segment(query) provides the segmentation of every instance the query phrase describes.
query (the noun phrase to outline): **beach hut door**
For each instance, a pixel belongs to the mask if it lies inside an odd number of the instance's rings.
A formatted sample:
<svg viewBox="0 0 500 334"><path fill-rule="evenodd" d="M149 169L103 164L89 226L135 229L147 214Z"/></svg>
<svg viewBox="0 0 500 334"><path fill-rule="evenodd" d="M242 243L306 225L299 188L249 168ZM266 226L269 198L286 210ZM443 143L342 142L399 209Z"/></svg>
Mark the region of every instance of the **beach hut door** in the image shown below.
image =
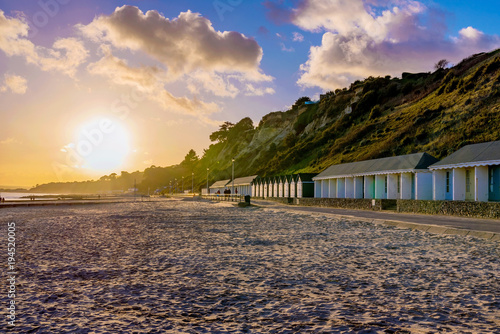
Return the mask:
<svg viewBox="0 0 500 334"><path fill-rule="evenodd" d="M490 166L489 171L489 200L492 201L500 201L500 166Z"/></svg>
<svg viewBox="0 0 500 334"><path fill-rule="evenodd" d="M474 171L471 169L466 169L465 182L466 193L465 196L465 200L470 201L474 201L474 195L475 191L474 184Z"/></svg>

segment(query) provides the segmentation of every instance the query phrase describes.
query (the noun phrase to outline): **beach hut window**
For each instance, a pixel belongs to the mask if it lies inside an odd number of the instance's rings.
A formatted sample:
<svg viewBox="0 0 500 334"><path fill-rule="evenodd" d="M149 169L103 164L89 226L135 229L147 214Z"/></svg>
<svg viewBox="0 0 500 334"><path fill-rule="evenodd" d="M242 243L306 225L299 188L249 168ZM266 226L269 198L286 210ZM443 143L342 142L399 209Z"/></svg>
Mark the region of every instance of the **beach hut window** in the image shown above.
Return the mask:
<svg viewBox="0 0 500 334"><path fill-rule="evenodd" d="M388 191L388 178L389 177L385 176L385 193L389 192Z"/></svg>

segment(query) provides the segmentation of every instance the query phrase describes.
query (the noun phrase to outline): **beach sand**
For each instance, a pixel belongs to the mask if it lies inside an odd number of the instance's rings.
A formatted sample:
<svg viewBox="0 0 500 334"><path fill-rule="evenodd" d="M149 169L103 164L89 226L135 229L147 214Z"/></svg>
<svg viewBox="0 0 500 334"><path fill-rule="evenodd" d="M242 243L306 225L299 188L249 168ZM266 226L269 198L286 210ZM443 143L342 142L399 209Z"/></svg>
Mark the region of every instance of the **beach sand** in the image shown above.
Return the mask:
<svg viewBox="0 0 500 334"><path fill-rule="evenodd" d="M228 203L213 203L171 199L158 202L144 202L62 207L41 207L2 209L0 213L1 254L6 254L7 222L15 222L17 229L17 321L13 332L26 333L440 333L500 333L500 243L470 237L439 235L357 222L335 220L328 216L293 213L284 209L238 208ZM6 292L1 294L2 310L6 309ZM4 317L0 329L7 325Z"/></svg>

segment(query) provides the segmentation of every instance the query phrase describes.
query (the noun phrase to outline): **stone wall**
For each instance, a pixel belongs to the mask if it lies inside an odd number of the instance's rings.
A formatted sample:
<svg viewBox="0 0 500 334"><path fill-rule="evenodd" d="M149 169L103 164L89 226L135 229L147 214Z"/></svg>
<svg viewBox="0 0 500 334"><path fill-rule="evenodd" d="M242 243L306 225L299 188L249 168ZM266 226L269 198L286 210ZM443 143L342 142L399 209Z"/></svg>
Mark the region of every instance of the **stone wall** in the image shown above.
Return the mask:
<svg viewBox="0 0 500 334"><path fill-rule="evenodd" d="M408 200L397 200L397 212L413 213L432 214L449 215L469 217L475 217L500 219L500 203L496 202L483 202L461 201L440 201Z"/></svg>
<svg viewBox="0 0 500 334"><path fill-rule="evenodd" d="M252 199L261 200L267 200L277 202L284 204L293 204L293 198L285 198L269 197L265 198L261 197L252 197Z"/></svg>
<svg viewBox="0 0 500 334"><path fill-rule="evenodd" d="M295 198L293 203L297 205L308 206L327 207L349 209L376 210L378 211L382 209L382 204L383 200L361 199L353 199L331 198Z"/></svg>

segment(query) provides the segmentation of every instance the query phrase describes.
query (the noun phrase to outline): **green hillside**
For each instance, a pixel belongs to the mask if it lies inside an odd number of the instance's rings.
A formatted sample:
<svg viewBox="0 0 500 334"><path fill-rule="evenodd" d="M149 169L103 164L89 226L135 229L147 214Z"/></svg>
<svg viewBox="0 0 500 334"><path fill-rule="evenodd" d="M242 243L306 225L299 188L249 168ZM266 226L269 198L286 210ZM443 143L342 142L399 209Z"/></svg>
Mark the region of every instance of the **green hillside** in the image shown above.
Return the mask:
<svg viewBox="0 0 500 334"><path fill-rule="evenodd" d="M264 116L255 129L251 119L245 118L236 124L226 122L209 137L213 143L199 158L194 151L189 153L181 164L169 167L152 167L145 170L139 187L142 191L167 186L172 182L179 182L184 175L187 190L191 184L191 172L195 175L195 189L206 186L207 168L209 168L209 183L231 177L231 159L235 159L235 177L251 175L269 176L295 172L319 172L333 164L421 152L426 152L438 158L442 158L468 144L496 140L500 140L500 49L492 52L473 55L450 69L441 68L432 73L403 73L401 78L381 77L370 77L362 81L355 81L350 87L323 94L317 104L305 104L308 98L299 98L290 110L274 112Z"/></svg>

